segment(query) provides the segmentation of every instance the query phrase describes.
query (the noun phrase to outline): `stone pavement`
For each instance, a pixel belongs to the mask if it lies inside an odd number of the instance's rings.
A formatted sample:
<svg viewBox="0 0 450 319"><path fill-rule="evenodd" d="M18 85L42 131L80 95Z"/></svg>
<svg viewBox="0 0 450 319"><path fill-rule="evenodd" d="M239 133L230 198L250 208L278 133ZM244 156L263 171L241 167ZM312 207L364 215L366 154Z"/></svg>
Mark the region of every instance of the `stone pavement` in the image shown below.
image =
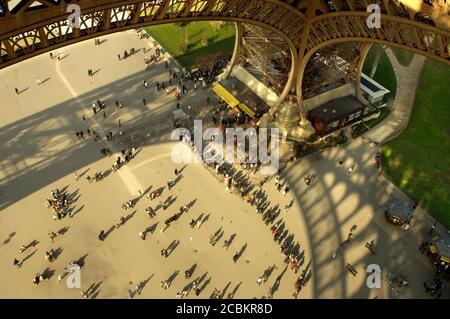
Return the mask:
<svg viewBox="0 0 450 319"><path fill-rule="evenodd" d="M427 60L426 57L416 54L413 59L410 65L406 67L401 65L397 59L391 48L385 48L386 52L395 72L397 81L397 94L393 103L391 113L381 122L376 126L364 134L364 138L377 143L385 143L399 135L408 124L415 100L416 92L417 89L420 84L423 67L424 67Z"/></svg>
<svg viewBox="0 0 450 319"><path fill-rule="evenodd" d="M295 280L304 268L312 271L311 281L299 294L298 298L427 298L421 288L422 282L432 278L431 264L417 250L431 224L425 215L418 214L409 232L394 228L383 220L383 207L390 197L404 196L394 187L378 177L372 161L376 150L358 139L347 145L289 164L281 173L292 189L284 196L275 190L273 178L262 187L271 201L271 208L278 205L282 210L281 217L304 251L304 262L298 274L284 266L279 246L274 243L270 231L252 207L237 196L228 192L213 173L201 164L190 164L183 168L181 179L171 191L164 190L161 200L173 195L176 201L165 211L160 209L152 220L147 215L144 208L158 204L142 196L134 208L125 211L120 208L125 201L135 198L138 191L147 193L165 185L177 166L170 159L173 143L166 136L172 126L168 116L175 107L175 99L153 88L143 89L143 79L153 82L167 80L168 73L162 60L145 71L142 51L123 61L117 61L117 52L152 45L138 38L134 31L106 36L100 46L93 46L93 40L61 49L64 60L54 62L45 54L0 71L0 93L5 99L0 122L0 298L81 298L80 289L67 289L64 280L57 279L69 262L75 260L83 261L81 290L90 288L90 298L129 298L128 291L141 282L143 292L134 298L172 298L195 278L203 277L201 298L208 298L215 288L222 290L225 297L232 292L236 298L264 297L280 275L280 285L276 287L275 298L292 298ZM78 140L73 133L80 129L95 128L102 132L117 131L120 118L127 143L139 143L136 157L127 165L99 182L86 182L85 175L110 169L114 157L104 159L98 150L108 144L90 139ZM55 222L44 203L54 188L65 189L74 196L73 216ZM184 110L190 104L197 114L209 108L204 101L207 95L213 96L209 90L192 91L180 101ZM367 264L376 263L382 267L382 289L370 289L365 285ZM398 295L388 286L388 273L403 274L410 282L410 286ZM189 211L162 233L164 220L188 203L194 203ZM126 224L111 232L103 243L96 238L100 230L108 230L120 216L128 216ZM89 106L98 98L105 99L107 116L104 120L101 113L93 116ZM267 283L259 286L255 281L269 266L276 266ZM37 286L31 283L34 274L46 271L52 277ZM44 252L50 249L59 250L58 258L51 264L44 259ZM189 227L189 219L209 216L199 229ZM358 225L353 238L348 245L338 249L353 225ZM209 244L209 237L220 229L225 232L215 247ZM64 228L67 232L51 242L47 235L49 229L56 231ZM315 173L319 178L307 188L302 179L308 173ZM160 251L175 242L177 246L168 258L161 257ZM38 245L19 255L19 247L37 239ZM373 239L377 242L373 256L363 245ZM190 280L184 278L184 271L194 265L196 269ZM223 241L236 234L229 250L222 248ZM349 262L359 271L355 277L344 268ZM161 289L160 282L172 278L170 289ZM152 230L143 241L138 234L151 226ZM20 270L13 267L14 257L24 262ZM124 101L124 109L115 110L115 99ZM244 251L236 264L232 260L233 253ZM344 169L356 163L355 171L349 176ZM89 67L99 71L92 77L86 76ZM39 86L34 83L36 75L46 82ZM18 95L14 94L14 86L27 90ZM282 209L293 200L294 204L286 213ZM340 158L345 159L344 168L336 165ZM84 176L76 182L73 171ZM118 151L122 145L108 143ZM197 297L191 290L187 298ZM135 127L140 129L133 138ZM144 96L149 103L143 105Z"/></svg>

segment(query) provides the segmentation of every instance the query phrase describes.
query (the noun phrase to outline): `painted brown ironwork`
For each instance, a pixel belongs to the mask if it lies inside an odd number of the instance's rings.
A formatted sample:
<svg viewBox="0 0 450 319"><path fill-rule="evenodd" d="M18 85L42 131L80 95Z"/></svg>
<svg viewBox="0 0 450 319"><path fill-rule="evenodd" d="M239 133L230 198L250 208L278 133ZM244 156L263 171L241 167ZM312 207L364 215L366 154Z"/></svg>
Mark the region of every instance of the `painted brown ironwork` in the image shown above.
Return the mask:
<svg viewBox="0 0 450 319"><path fill-rule="evenodd" d="M318 50L326 46L344 42L379 43L401 48L423 55L450 65L450 0L37 0L0 0L0 69L36 55L70 44L111 33L149 25L187 21L212 20L222 20L255 25L271 31L286 42L292 57L291 67L285 87L280 97L281 102L295 83L297 99L301 105L302 97L303 73L310 58ZM66 11L68 4L78 4L81 9L81 29L71 28L67 19L69 15ZM366 23L371 13L367 12L367 6L374 3L378 4L381 10L381 28L369 28Z"/></svg>

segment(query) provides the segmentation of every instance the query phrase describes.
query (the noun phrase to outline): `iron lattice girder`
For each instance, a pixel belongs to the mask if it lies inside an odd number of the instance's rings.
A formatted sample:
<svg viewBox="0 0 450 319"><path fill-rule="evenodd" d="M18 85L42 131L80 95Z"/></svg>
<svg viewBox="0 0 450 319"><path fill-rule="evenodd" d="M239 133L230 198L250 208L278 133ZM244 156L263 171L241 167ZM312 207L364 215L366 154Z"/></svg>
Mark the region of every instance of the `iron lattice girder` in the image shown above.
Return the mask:
<svg viewBox="0 0 450 319"><path fill-rule="evenodd" d="M289 78L289 73L292 64L289 47L286 42L280 37L262 28L253 26L245 23L242 38L242 50L239 51L241 55L239 60L243 63L248 71L254 75L259 75L258 78L267 85L273 88L276 93L281 94Z"/></svg>
<svg viewBox="0 0 450 319"><path fill-rule="evenodd" d="M426 2L418 0L378 0L383 13L381 30L367 28L366 21L370 13L365 12L366 1L352 0L182 0L23 0L16 2L16 6L12 7L13 2L0 0L0 68L53 49L97 36L141 26L182 21L211 20L228 20L258 25L278 34L300 58L324 45L348 41L377 42L404 48L450 64L450 0L431 0ZM76 4L80 6L82 14L82 28L73 30L67 26L67 17L66 8L68 4ZM34 6L35 2L43 5Z"/></svg>
<svg viewBox="0 0 450 319"><path fill-rule="evenodd" d="M321 92L324 87L334 84L343 83L356 76L355 72L361 72L358 68L358 63L365 57L361 54L362 44L346 43L327 46L317 51L309 60L306 66L303 79L302 80L302 87L304 96L308 96L315 95Z"/></svg>

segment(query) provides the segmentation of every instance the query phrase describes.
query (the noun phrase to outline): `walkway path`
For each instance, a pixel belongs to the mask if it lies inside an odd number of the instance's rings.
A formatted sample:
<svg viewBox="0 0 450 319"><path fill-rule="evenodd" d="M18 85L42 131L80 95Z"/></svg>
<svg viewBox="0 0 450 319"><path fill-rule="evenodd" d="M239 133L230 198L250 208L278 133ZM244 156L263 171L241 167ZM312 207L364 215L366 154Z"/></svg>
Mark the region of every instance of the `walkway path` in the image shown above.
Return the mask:
<svg viewBox="0 0 450 319"><path fill-rule="evenodd" d="M400 64L391 48L386 48L386 52L395 72L397 80L397 95L393 104L391 113L383 121L363 135L363 137L377 143L385 143L399 135L407 125L409 121L413 106L415 101L416 91L420 83L423 68L427 59L420 55L415 55L410 65L406 67Z"/></svg>

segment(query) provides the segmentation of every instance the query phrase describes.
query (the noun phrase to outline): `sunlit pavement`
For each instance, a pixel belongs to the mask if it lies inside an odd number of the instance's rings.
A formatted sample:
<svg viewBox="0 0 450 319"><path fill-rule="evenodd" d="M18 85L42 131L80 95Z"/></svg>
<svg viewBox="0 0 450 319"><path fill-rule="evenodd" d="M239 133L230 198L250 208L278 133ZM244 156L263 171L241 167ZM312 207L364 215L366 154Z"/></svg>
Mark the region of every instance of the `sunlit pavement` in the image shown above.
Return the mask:
<svg viewBox="0 0 450 319"><path fill-rule="evenodd" d="M292 188L285 197L275 190L273 178L263 186L271 201L271 206L279 205L282 210L294 198L294 206L281 216L305 252L305 261L297 275L289 268L284 272L283 256L278 245L274 243L269 229L251 206L226 190L213 173L200 164L190 164L183 169L181 179L171 191L164 190L161 201L171 195L177 197L167 211L159 210L155 218L149 219L144 208L159 202L141 198L135 208L125 211L120 208L124 202L137 196L138 191L153 190L165 185L177 166L170 159L171 145L165 133L173 126L167 116L176 108L176 98L154 88L144 89L143 81L168 81L168 73L162 60L146 72L142 50L124 61L118 61L117 54L123 54L124 49L152 47L148 40L140 40L134 31L107 36L101 46L94 46L93 40L61 49L62 61L51 60L46 54L0 71L0 93L2 97L0 124L0 298L81 298L80 289L68 289L65 282L57 279L69 262L83 258L81 290L93 286L90 298L128 298L128 290L143 281L143 292L134 298L172 298L195 278L203 276L201 298L208 298L215 288L222 290L224 297L233 292L235 298L265 297L278 276L283 275L273 298L292 298L296 278L310 264L312 278L298 298L352 298L427 297L421 289L423 281L432 279L432 266L417 248L433 223L426 214L418 212L409 232L386 224L383 215L384 205L390 198L404 196L383 179L378 181L373 159L376 150L359 140L346 146L325 151L319 159L316 155L288 165L282 172ZM107 144L89 139L78 141L73 132L90 127L105 132L117 132L119 118L125 132L137 127L144 146L129 164L99 182L88 183L83 177L76 182L74 172L90 174L110 168L114 157L102 159L99 150ZM74 216L54 221L44 202L53 188L66 188L75 195ZM187 111L187 105L205 110L205 97L212 92L199 89L181 100L182 108ZM379 264L382 269L382 285L380 289L368 289L366 267L370 264ZM388 273L401 274L410 282L398 297L387 285ZM164 220L194 199L193 207L163 233ZM131 219L101 242L97 237L100 230L108 230L119 217L129 215ZM91 105L98 98L107 101L106 120L99 114L92 119ZM33 286L32 277L47 268L53 274L49 280ZM267 267L277 265L266 284L259 286L256 281ZM160 251L176 239L181 242L168 258L161 257ZM210 217L199 229L189 227L189 220L201 215ZM44 258L45 250L62 248L55 262L49 263ZM225 234L214 248L209 243L209 237L221 227ZM47 235L49 229L56 231L66 226L68 231L51 243ZM352 242L337 251L353 225L357 225ZM156 230L143 241L137 233L156 223ZM302 179L307 173L319 176L312 185L306 186ZM20 255L19 247L34 240L40 242ZM228 250L222 247L223 241L236 232L236 237ZM161 289L160 283L175 274L170 289ZM195 264L196 268L191 279L184 279L184 271ZM364 244L374 239L376 256L371 254ZM244 251L237 263L233 263L232 256L244 246ZM348 262L359 272L354 276L345 269ZM24 260L21 269L13 268L13 259ZM116 110L114 100L121 100L126 107ZM87 75L88 67L98 71L92 78ZM345 169L355 163L356 167L350 176ZM344 168L337 165L339 159L345 159ZM38 87L35 81L37 75L43 83ZM14 87L25 91L16 96ZM187 298L197 298L192 290Z"/></svg>

